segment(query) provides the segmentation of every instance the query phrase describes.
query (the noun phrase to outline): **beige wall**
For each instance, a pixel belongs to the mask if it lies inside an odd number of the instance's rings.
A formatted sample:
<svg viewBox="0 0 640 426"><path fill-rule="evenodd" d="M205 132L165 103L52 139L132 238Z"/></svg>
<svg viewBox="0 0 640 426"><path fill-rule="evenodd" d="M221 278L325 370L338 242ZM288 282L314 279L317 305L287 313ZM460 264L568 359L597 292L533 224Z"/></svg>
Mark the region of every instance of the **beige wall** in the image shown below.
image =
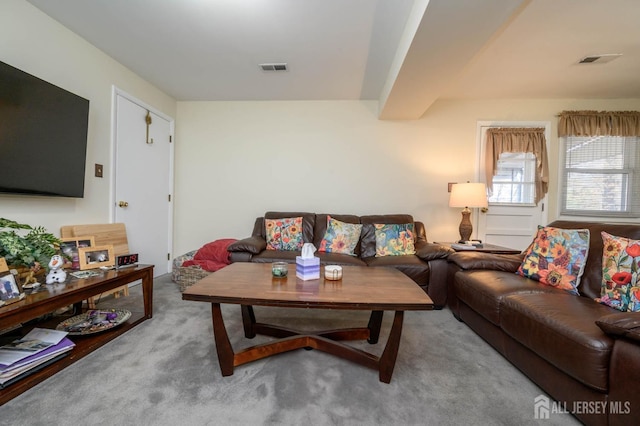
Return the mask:
<svg viewBox="0 0 640 426"><path fill-rule="evenodd" d="M112 85L114 85L172 117L176 115L176 101L163 93L111 58L44 14L24 0L1 0L0 5L0 60L90 100L89 125L85 190L85 197L81 199L0 195L0 216L36 225L41 225L57 235L61 225L76 223L95 223L108 222L110 218L109 196L111 189L111 167L112 161L111 132ZM102 179L93 177L94 162L103 164L105 173ZM24 158L24 172L29 173L29 158Z"/></svg>
<svg viewBox="0 0 640 426"><path fill-rule="evenodd" d="M540 100L440 101L434 104L421 119L413 121L381 121L376 118L377 103L373 101L239 102L178 102L176 137L176 167L175 244L176 254L200 247L204 243L219 238L240 238L250 235L254 218L269 210L302 211L365 214L388 213L408 213L425 222L428 238L433 241L450 241L458 236L459 210L448 208L447 182L474 180L476 175L476 134L478 121L549 121L551 125L549 221L557 216L557 193L558 142L556 136L556 114L563 110L584 109L640 109L640 100L560 100Z"/></svg>
<svg viewBox="0 0 640 426"><path fill-rule="evenodd" d="M566 109L640 109L640 100L439 101L418 121L382 121L377 119L378 104L373 101L247 102L177 102L23 0L3 0L0 4L0 60L91 100L85 199L71 199L0 195L0 216L43 226L56 233L62 224L107 222L110 218L109 196L111 188L111 92L113 84L176 119L175 216L174 254L180 254L217 238L229 237L242 238L250 233L254 218L269 210L300 210L322 212L365 214L407 212L426 223L429 240L451 240L458 235L459 211L448 207L447 182L474 180L476 164L476 121L548 121L552 122L550 220L556 216L558 146L555 136L556 113ZM92 176L94 163L105 164L105 177L101 179Z"/></svg>

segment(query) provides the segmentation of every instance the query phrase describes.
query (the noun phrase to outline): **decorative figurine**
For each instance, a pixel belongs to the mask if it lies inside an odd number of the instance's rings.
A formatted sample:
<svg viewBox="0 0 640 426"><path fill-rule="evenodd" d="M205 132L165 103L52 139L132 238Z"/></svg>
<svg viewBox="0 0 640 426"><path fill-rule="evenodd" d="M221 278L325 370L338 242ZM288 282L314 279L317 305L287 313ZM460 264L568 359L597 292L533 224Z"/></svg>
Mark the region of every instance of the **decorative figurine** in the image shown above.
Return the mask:
<svg viewBox="0 0 640 426"><path fill-rule="evenodd" d="M64 264L64 258L60 255L54 255L51 259L49 263L49 267L50 269L46 277L46 284L60 283L64 283L66 279L67 275L65 271L62 268Z"/></svg>

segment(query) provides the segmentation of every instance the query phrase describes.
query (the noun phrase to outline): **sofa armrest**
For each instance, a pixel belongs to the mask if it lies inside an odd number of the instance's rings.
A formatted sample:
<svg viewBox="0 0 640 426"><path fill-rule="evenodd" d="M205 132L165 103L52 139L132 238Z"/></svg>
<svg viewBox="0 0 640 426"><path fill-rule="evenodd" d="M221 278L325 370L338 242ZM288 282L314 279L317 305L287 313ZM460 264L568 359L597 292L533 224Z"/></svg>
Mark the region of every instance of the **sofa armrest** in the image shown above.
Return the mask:
<svg viewBox="0 0 640 426"><path fill-rule="evenodd" d="M522 253L516 254L499 254L479 252L456 252L448 256L448 261L456 265L460 268L465 270L474 269L495 270L509 272L516 272L521 264L524 256Z"/></svg>
<svg viewBox="0 0 640 426"><path fill-rule="evenodd" d="M640 342L640 312L620 312L606 315L596 320L596 324L607 334L613 337L623 337Z"/></svg>
<svg viewBox="0 0 640 426"><path fill-rule="evenodd" d="M422 260L427 261L438 259L443 259L447 258L451 254L456 252L449 247L434 243L422 242L418 242L415 247L416 251L416 255Z"/></svg>
<svg viewBox="0 0 640 426"><path fill-rule="evenodd" d="M258 254L266 249L266 241L263 237L253 236L235 242L231 244L227 247L227 251L232 252L248 252L252 254Z"/></svg>

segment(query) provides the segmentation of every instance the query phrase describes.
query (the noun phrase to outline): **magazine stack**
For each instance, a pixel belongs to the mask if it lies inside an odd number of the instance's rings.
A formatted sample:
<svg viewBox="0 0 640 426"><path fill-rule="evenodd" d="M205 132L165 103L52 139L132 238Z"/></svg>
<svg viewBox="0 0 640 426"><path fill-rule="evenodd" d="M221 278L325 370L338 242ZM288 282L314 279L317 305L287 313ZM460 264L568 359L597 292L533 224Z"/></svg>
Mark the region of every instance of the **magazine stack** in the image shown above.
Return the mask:
<svg viewBox="0 0 640 426"><path fill-rule="evenodd" d="M22 338L0 347L0 388L4 388L25 377L66 356L75 345L72 341L67 338L67 332L39 328L35 328Z"/></svg>

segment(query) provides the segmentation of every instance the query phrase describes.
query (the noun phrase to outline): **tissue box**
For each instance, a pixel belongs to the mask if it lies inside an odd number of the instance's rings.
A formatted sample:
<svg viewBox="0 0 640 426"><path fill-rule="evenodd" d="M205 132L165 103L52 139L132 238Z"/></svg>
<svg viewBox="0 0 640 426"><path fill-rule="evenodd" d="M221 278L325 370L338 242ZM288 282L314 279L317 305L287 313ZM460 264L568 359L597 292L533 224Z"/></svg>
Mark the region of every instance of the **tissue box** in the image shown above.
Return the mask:
<svg viewBox="0 0 640 426"><path fill-rule="evenodd" d="M320 278L320 260L318 257L308 258L303 258L300 256L296 256L296 277L305 280L311 280Z"/></svg>

